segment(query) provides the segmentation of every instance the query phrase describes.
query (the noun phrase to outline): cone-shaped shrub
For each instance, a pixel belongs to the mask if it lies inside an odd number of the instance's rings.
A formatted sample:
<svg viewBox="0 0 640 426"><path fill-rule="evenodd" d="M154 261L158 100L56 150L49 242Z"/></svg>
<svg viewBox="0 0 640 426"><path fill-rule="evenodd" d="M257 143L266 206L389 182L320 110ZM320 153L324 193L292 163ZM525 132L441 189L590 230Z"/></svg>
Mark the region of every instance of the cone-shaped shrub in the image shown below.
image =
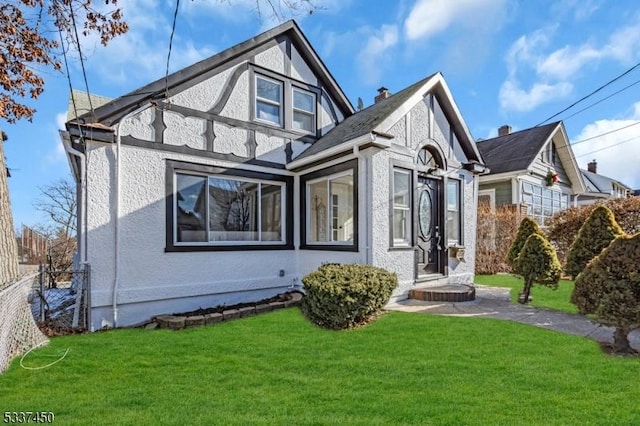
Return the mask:
<svg viewBox="0 0 640 426"><path fill-rule="evenodd" d="M518 270L516 260L524 246L529 236L535 233L541 235L543 235L537 223L533 219L526 217L522 219L515 238L508 253L508 257L507 259L509 264L515 273L522 275Z"/></svg>
<svg viewBox="0 0 640 426"><path fill-rule="evenodd" d="M393 290L398 284L397 275L386 270L368 265L350 264L343 265L337 264L324 264L317 270L307 275L302 279L306 294L302 304L302 310L311 321L325 328L338 329L348 328L367 322L378 314L388 302Z"/></svg>
<svg viewBox="0 0 640 426"><path fill-rule="evenodd" d="M552 288L557 289L562 270L561 266L557 258L555 250L545 237L536 233L532 233L527 239L515 263L517 269L524 279L524 287L519 298L520 303L528 303L531 287L535 284L545 285Z"/></svg>
<svg viewBox="0 0 640 426"><path fill-rule="evenodd" d="M640 232L632 236L623 235L618 237L586 266L585 270L579 274L575 282L575 287L570 300L576 305L582 314L594 314L599 322L616 328L614 336L614 351L621 353L633 352L628 342L628 334L631 330L640 326Z"/></svg>
<svg viewBox="0 0 640 426"><path fill-rule="evenodd" d="M609 245L612 240L624 233L616 221L612 211L607 207L602 205L595 208L591 213L580 229L576 239L571 246L567 258L567 262L565 268L565 272L575 278L586 266L589 261L599 254L605 248Z"/></svg>

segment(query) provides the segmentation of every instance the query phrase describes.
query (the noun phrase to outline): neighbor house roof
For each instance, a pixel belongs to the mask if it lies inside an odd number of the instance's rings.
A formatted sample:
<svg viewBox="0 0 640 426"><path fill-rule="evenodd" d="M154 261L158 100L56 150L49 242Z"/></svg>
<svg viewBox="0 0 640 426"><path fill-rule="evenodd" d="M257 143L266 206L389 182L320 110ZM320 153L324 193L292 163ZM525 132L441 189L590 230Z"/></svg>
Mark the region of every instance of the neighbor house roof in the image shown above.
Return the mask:
<svg viewBox="0 0 640 426"><path fill-rule="evenodd" d="M529 167L545 144L554 133L560 122L555 122L542 126L528 129L511 133L507 135L481 141L478 141L477 145L484 161L491 171L491 174L495 174L523 170L525 170Z"/></svg>
<svg viewBox="0 0 640 426"><path fill-rule="evenodd" d="M592 193L599 193L607 195L611 195L613 189L613 185L616 184L630 191L634 191L632 189L621 182L611 178L595 173L588 171L589 170L580 169L587 188L587 192Z"/></svg>
<svg viewBox="0 0 640 426"><path fill-rule="evenodd" d="M155 81L141 88L113 100L100 107L95 109L93 114L88 113L78 117L82 122L87 123L99 122L110 127L126 114L138 108L151 101L165 99L167 93L171 94L192 85L216 72L217 68L234 60L238 60L252 50L285 36L290 38L298 50L307 60L308 64L321 81L323 86L336 102L346 117L355 111L349 100L298 26L292 19L252 38L222 51L217 54Z"/></svg>

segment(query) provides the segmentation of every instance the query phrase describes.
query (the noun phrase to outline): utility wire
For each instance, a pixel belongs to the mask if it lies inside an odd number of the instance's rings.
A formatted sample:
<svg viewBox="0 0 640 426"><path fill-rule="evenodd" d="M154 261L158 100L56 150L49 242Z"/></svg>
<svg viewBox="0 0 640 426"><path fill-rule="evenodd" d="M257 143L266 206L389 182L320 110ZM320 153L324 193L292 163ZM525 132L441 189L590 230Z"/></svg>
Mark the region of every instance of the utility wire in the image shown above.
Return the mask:
<svg viewBox="0 0 640 426"><path fill-rule="evenodd" d="M607 135L623 130L636 125L640 124L640 121L637 121L633 123L613 130L603 133L584 139L571 143L569 144L572 146L598 138Z"/></svg>
<svg viewBox="0 0 640 426"><path fill-rule="evenodd" d="M621 74L596 89L573 103L559 112L554 114L538 124L533 127L538 127L566 111L570 109L579 103L587 99L603 89L631 72L640 66L640 62L636 64Z"/></svg>
<svg viewBox="0 0 640 426"><path fill-rule="evenodd" d="M167 58L165 77L165 96L168 102L169 100L168 83L168 79L170 59L172 48L173 37L174 37L177 18L179 7L180 0L176 0L176 5L173 17L173 22L172 29L169 42L169 46Z"/></svg>
<svg viewBox="0 0 640 426"><path fill-rule="evenodd" d="M91 93L89 89L87 77L79 38L76 24L75 19L75 14L72 6L73 2L69 2L70 12L72 23L74 30L80 62L88 100L89 105L93 120L97 121L91 98Z"/></svg>
<svg viewBox="0 0 640 426"><path fill-rule="evenodd" d="M580 155L575 157L582 157L588 155L608 149L640 138L640 136L634 136L634 137L621 141L618 142L611 145L594 150Z"/></svg>
<svg viewBox="0 0 640 426"><path fill-rule="evenodd" d="M605 97L574 113L563 119L563 121L565 121L586 110L622 92L626 90L639 83L640 83L640 80L638 80L634 82L615 92Z"/></svg>
<svg viewBox="0 0 640 426"><path fill-rule="evenodd" d="M59 28L58 30L61 44L66 71L67 79L69 87L75 121L78 127L80 140L84 143L83 133L79 123L77 119L78 117L78 112L72 85L67 57L67 49L65 49L62 33L62 30ZM89 94L86 95L90 98Z"/></svg>

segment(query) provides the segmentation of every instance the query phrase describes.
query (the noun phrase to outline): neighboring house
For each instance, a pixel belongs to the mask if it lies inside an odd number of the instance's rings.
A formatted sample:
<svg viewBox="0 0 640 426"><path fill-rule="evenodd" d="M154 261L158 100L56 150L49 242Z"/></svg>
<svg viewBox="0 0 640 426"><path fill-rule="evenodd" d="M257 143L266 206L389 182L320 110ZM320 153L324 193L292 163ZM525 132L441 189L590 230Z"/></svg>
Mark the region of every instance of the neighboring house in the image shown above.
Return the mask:
<svg viewBox="0 0 640 426"><path fill-rule="evenodd" d="M587 170L581 169L582 176L586 186L586 192L576 197L576 201L577 205L586 205L610 199L621 198L626 198L634 195L634 190L621 182L611 178L601 175L597 173L597 163L595 159L587 165Z"/></svg>
<svg viewBox="0 0 640 426"><path fill-rule="evenodd" d="M585 187L562 121L511 133L511 126L501 126L498 137L478 142L478 147L490 173L480 177L479 201L487 203L491 206L512 205L520 210L524 210L541 225L555 213L570 206L574 196L585 192Z"/></svg>
<svg viewBox="0 0 640 426"><path fill-rule="evenodd" d="M434 74L393 95L382 89L374 105L357 112L293 20L112 101L68 123L62 136L79 188L79 259L91 265L90 328L131 325L148 319L153 315L259 300L302 285L301 278L325 262L373 264L398 273L400 284L392 297L403 298L414 287L473 282L478 176L484 169L479 152L441 74Z"/></svg>

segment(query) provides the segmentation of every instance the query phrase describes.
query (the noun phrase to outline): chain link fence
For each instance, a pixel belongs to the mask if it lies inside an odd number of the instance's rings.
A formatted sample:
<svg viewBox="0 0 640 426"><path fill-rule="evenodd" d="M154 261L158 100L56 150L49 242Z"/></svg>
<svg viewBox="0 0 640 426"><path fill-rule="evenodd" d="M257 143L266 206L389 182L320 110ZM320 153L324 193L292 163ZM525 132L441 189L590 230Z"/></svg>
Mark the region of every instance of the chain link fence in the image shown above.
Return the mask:
<svg viewBox="0 0 640 426"><path fill-rule="evenodd" d="M55 271L47 269L42 264L38 277L38 281L34 284L29 299L32 313L41 329L49 335L74 333L73 332L86 331L88 323L87 318L88 314L87 307L90 268L88 264L79 269Z"/></svg>
<svg viewBox="0 0 640 426"><path fill-rule="evenodd" d="M0 374L7 368L12 358L40 345L45 344L48 340L38 327L31 312L28 300L33 287L39 280L39 273L28 275L0 288Z"/></svg>

